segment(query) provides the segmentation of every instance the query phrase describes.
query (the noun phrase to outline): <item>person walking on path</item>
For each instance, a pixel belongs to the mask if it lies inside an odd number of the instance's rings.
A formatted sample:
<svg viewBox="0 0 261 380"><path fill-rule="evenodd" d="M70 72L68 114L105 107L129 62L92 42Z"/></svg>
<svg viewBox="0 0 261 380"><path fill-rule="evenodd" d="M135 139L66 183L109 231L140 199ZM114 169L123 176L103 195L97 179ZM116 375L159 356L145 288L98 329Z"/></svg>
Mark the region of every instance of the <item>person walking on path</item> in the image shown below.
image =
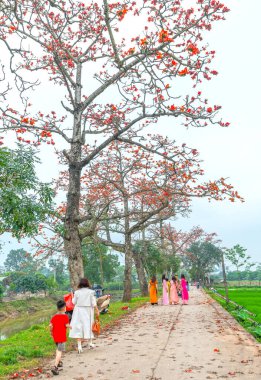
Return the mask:
<svg viewBox="0 0 261 380"><path fill-rule="evenodd" d="M185 277L185 275L183 274L181 274L181 287L182 299L182 303L186 305L188 304L189 296L187 288L187 283Z"/></svg>
<svg viewBox="0 0 261 380"><path fill-rule="evenodd" d="M94 335L92 331L92 327L94 320L94 309L97 316L99 316L99 312L96 301L95 292L94 290L90 289L90 284L88 278L82 278L79 283L78 288L75 292L72 301L75 306L71 322L71 329L69 337L77 339L78 345L78 353L82 353L82 341L87 339L89 342L89 348L94 348L92 341Z"/></svg>
<svg viewBox="0 0 261 380"><path fill-rule="evenodd" d="M162 303L163 301L163 305L169 305L169 297L168 286L166 278L166 275L164 274L163 273L162 278L163 295Z"/></svg>
<svg viewBox="0 0 261 380"><path fill-rule="evenodd" d="M158 294L158 288L157 284L158 284L155 276L152 276L151 280L150 280L148 288L150 297L150 301L151 305L159 304L158 303L158 297L157 292Z"/></svg>
<svg viewBox="0 0 261 380"><path fill-rule="evenodd" d="M170 304L172 304L177 305L179 302L178 292L176 279L175 276L172 276L172 280L170 282L171 285L170 290Z"/></svg>
<svg viewBox="0 0 261 380"><path fill-rule="evenodd" d="M66 308L66 302L60 299L57 303L57 308L58 312L51 318L49 327L54 341L56 345L56 352L55 365L51 369L53 375L59 375L59 368L63 366L61 359L62 359L62 354L65 350L65 343L67 339L66 333L66 329L71 327L69 323L69 317L65 314Z"/></svg>

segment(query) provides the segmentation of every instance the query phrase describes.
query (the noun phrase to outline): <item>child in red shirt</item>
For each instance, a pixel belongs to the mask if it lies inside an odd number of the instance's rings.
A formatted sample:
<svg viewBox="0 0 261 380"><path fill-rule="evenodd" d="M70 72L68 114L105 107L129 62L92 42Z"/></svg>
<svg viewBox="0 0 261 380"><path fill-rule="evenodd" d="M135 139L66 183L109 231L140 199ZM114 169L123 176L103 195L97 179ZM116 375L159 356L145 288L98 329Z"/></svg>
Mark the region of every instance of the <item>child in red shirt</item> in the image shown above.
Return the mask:
<svg viewBox="0 0 261 380"><path fill-rule="evenodd" d="M50 322L50 330L56 345L57 346L56 351L55 366L51 368L52 373L55 375L59 375L59 367L62 367L62 362L61 360L62 354L65 350L65 343L67 339L66 335L66 331L67 327L70 328L68 316L65 313L66 309L66 305L64 301L60 299L57 303L57 308L58 312L52 318Z"/></svg>

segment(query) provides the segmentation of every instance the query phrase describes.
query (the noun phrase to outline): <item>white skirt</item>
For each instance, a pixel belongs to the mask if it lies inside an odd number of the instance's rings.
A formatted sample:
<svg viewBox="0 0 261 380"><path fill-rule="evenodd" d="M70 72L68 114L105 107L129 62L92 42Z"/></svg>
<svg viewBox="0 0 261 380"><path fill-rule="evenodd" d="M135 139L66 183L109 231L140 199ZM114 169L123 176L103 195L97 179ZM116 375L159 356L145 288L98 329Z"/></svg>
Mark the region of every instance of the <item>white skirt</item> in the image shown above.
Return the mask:
<svg viewBox="0 0 261 380"><path fill-rule="evenodd" d="M94 335L92 331L92 327L94 320L94 308L92 307L79 307L75 306L70 324L72 328L70 329L69 336L71 338L93 339Z"/></svg>

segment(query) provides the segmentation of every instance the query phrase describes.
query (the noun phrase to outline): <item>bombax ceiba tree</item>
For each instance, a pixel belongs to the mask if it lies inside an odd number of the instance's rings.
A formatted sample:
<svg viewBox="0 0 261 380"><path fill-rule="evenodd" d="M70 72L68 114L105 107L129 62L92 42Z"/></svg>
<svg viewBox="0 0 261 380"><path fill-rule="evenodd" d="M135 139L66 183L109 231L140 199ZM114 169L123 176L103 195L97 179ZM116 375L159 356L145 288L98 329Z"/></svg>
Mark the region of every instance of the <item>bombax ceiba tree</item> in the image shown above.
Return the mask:
<svg viewBox="0 0 261 380"><path fill-rule="evenodd" d="M64 142L63 154L68 168L69 178L64 225L64 249L68 258L72 285L76 284L83 273L80 226L82 221L79 211L80 205L80 184L82 170L115 140L123 138L133 143L140 141L135 132L139 132L151 123L155 123L164 117L178 118L184 125L198 127L213 123L228 126L226 122L217 119L218 105L209 105L197 87L203 79L209 80L218 73L210 66L216 52L208 49L205 32L210 31L214 22L223 20L228 8L218 1L198 0L193 8L187 6L187 2L166 0L113 2L107 0L93 1L3 0L0 9L0 24L1 58L2 64L9 63L2 68L1 115L1 131L14 131L19 141L37 146L43 143L51 145ZM187 86L178 86L183 80ZM186 90L177 92L177 87ZM135 23L135 28L130 27Z"/></svg>

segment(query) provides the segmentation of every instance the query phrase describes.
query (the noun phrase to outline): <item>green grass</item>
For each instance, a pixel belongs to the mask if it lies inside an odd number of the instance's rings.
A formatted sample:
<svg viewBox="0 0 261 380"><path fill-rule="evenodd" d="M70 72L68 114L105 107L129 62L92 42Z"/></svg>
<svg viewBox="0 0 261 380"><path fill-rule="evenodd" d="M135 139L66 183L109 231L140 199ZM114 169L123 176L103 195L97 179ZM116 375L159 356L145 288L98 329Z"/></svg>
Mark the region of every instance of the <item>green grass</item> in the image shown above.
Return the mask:
<svg viewBox="0 0 261 380"><path fill-rule="evenodd" d="M237 307L230 303L226 304L225 300L222 299L210 291L207 291L210 295L226 309L229 313L233 315L238 322L248 331L261 343L261 288L229 288L229 299L237 303L241 307ZM224 296L226 292L222 289L218 289L216 291ZM254 316L249 314L243 309L245 309L256 315ZM255 323L249 320L249 318L256 322Z"/></svg>
<svg viewBox="0 0 261 380"><path fill-rule="evenodd" d="M229 291L229 298L240 305L244 307L251 312L255 314L256 314L255 320L257 320L260 324L261 322L261 288L230 288ZM218 288L218 292L223 295L225 295L225 291Z"/></svg>
<svg viewBox="0 0 261 380"><path fill-rule="evenodd" d="M11 373L18 372L26 368L33 368L41 365L42 358L47 358L53 355L55 351L55 347L49 332L48 322L36 325L35 325L28 329L20 332L1 342L0 343L0 380L6 380ZM138 297L140 298L135 298L129 303L116 302L110 304L109 313L100 316L102 328L106 329L125 315L139 307L149 300L148 298ZM67 346L67 350L72 349L72 341L70 340ZM128 306L130 310L122 310L122 306Z"/></svg>

